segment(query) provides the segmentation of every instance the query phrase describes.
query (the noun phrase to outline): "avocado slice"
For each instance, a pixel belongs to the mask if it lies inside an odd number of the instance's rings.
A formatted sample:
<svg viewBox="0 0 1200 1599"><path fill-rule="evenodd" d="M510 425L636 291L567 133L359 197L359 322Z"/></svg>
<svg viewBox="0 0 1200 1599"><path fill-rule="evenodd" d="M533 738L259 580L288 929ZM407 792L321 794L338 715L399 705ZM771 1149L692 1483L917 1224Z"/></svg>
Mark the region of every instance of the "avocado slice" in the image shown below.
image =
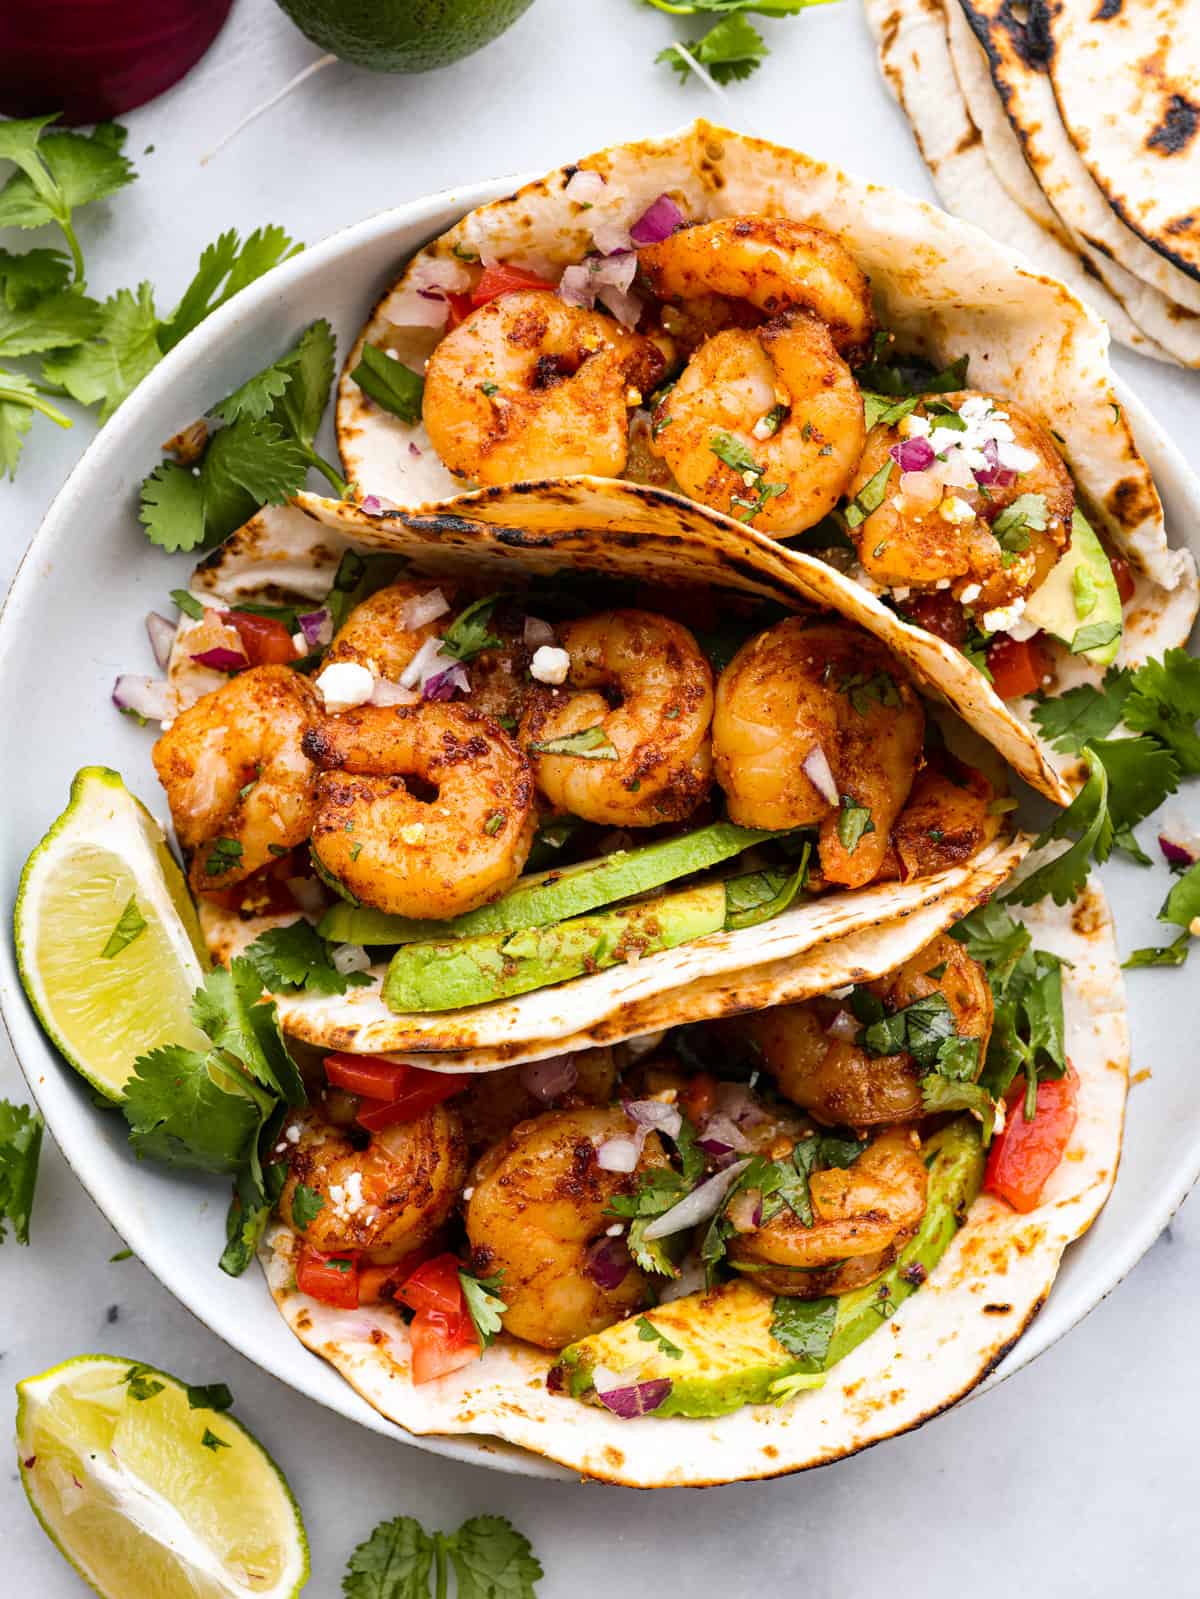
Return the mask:
<svg viewBox="0 0 1200 1599"><path fill-rule="evenodd" d="M1111 664L1119 651L1122 632L1122 607L1116 582L1109 560L1098 538L1078 508L1073 512L1071 545L1042 585L1028 598L1023 618L1062 641L1074 652L1101 667Z"/></svg>
<svg viewBox="0 0 1200 1599"><path fill-rule="evenodd" d="M713 1417L752 1404L787 1398L800 1387L817 1385L819 1378L887 1320L902 1301L917 1289L944 1253L977 1194L982 1181L984 1158L978 1124L966 1116L944 1126L926 1142L924 1157L930 1173L926 1212L920 1227L888 1272L866 1287L841 1296L810 1300L772 1298L741 1278L708 1292L688 1295L621 1322L563 1349L557 1371L569 1393L597 1404L591 1375L598 1365L630 1384L668 1378L672 1388L654 1416ZM647 1322L666 1342L645 1331Z"/></svg>
<svg viewBox="0 0 1200 1599"><path fill-rule="evenodd" d="M723 820L682 835L604 857L523 877L500 899L442 924L402 917L343 903L330 907L318 927L319 934L327 940L365 945L402 945L418 941L510 932L566 920L642 893L720 863L769 838L784 835L744 828Z"/></svg>

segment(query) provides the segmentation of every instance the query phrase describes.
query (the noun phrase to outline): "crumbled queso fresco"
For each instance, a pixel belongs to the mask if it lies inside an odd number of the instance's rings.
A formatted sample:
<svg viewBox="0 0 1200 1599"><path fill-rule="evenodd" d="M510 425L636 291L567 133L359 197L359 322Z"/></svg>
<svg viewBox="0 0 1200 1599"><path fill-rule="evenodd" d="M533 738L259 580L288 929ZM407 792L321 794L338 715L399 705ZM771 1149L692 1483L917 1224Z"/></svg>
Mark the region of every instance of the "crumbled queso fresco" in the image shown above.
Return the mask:
<svg viewBox="0 0 1200 1599"><path fill-rule="evenodd" d="M538 681L548 685L559 686L565 683L570 666L570 658L568 652L560 647L543 645L536 650L531 660L530 667L531 676Z"/></svg>
<svg viewBox="0 0 1200 1599"><path fill-rule="evenodd" d="M370 700L374 691L375 679L367 668L355 662L335 662L323 670L315 680L315 686L322 696L326 712L335 713L356 707Z"/></svg>
<svg viewBox="0 0 1200 1599"><path fill-rule="evenodd" d="M993 441L1000 466L1020 473L1032 470L1039 461L1035 453L1015 443L1015 436L1006 412L996 409L987 396L969 396L959 408L958 415L966 425L963 430L936 426L936 420L910 413L898 424L903 437L925 437L938 458L962 463L972 472L985 469L989 463L982 446Z"/></svg>

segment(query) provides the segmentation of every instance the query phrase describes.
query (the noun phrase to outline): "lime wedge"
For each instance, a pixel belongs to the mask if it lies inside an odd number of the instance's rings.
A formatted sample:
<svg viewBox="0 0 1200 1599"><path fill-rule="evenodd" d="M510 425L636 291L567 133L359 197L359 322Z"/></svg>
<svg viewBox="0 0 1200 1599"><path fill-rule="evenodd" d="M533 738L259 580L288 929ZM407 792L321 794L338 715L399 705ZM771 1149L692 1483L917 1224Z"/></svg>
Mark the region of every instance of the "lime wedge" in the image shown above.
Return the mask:
<svg viewBox="0 0 1200 1599"><path fill-rule="evenodd" d="M308 1547L301 1516L284 1476L259 1443L226 1412L190 1408L185 1387L171 1376L107 1354L78 1357L18 1383L17 1438L21 1476L30 1504L49 1537L80 1574L106 1599L278 1599L298 1593L309 1575Z"/></svg>
<svg viewBox="0 0 1200 1599"><path fill-rule="evenodd" d="M211 1046L190 1019L190 998L210 965L183 877L168 849L161 827L124 785L118 773L100 766L81 769L72 783L69 805L31 854L23 870L14 914L16 953L24 988L42 1025L63 1055L103 1096L120 1100L136 1056L169 1041L205 1051ZM134 928L134 937L112 952Z"/></svg>

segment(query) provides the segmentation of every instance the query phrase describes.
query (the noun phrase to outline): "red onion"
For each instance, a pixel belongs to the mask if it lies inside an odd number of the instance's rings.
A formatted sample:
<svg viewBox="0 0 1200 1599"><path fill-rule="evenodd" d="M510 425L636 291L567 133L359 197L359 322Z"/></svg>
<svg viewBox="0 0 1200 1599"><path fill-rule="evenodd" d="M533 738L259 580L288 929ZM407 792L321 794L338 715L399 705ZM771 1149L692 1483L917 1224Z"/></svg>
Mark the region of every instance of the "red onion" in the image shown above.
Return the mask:
<svg viewBox="0 0 1200 1599"><path fill-rule="evenodd" d="M620 250L606 256L590 255L580 264L566 268L559 283L559 296L565 303L577 307L592 309L598 297L607 305L606 295L614 291L620 296L620 303L636 299L627 293L637 272L637 256L630 250ZM610 306L616 316L616 309Z"/></svg>
<svg viewBox="0 0 1200 1599"><path fill-rule="evenodd" d="M630 239L639 246L660 242L670 236L685 220L683 213L675 202L666 194L661 194L636 221L630 229Z"/></svg>
<svg viewBox="0 0 1200 1599"><path fill-rule="evenodd" d="M621 223L598 214L595 220L590 224L592 236L597 248L602 254L606 255L630 249L631 241L629 233Z"/></svg>
<svg viewBox="0 0 1200 1599"><path fill-rule="evenodd" d="M563 189L564 196L583 205L591 205L601 198L606 186L606 181L600 173L589 169L577 169L565 185Z"/></svg>
<svg viewBox="0 0 1200 1599"><path fill-rule="evenodd" d="M733 1153L743 1153L750 1148L748 1140L729 1116L718 1112L707 1118L698 1144L705 1152L718 1157Z"/></svg>
<svg viewBox="0 0 1200 1599"><path fill-rule="evenodd" d="M633 1419L651 1413L660 1407L670 1395L672 1384L670 1379L663 1378L602 1390L597 1386L595 1392L598 1400L613 1413L623 1419ZM597 1373L593 1372L593 1383Z"/></svg>
<svg viewBox="0 0 1200 1599"><path fill-rule="evenodd" d="M839 802L839 792L829 762L821 745L816 743L803 759L801 766L809 780L828 804L836 806Z"/></svg>
<svg viewBox="0 0 1200 1599"><path fill-rule="evenodd" d="M637 295L624 292L613 286L605 286L598 291L597 298L623 327L632 328L636 326L642 314L643 302Z"/></svg>
<svg viewBox="0 0 1200 1599"><path fill-rule="evenodd" d="M232 673L247 669L249 662L245 655L231 648L223 646L217 646L191 655L191 659L203 666L226 673Z"/></svg>
<svg viewBox="0 0 1200 1599"><path fill-rule="evenodd" d="M610 1291L619 1287L633 1263L624 1238L606 1236L595 1241L588 1249L584 1258L583 1272L603 1290Z"/></svg>
<svg viewBox="0 0 1200 1599"><path fill-rule="evenodd" d="M673 1139L677 1137L682 1127L682 1114L676 1106L652 1099L626 1102L624 1106L627 1115L644 1131L643 1136L651 1131L658 1131Z"/></svg>
<svg viewBox="0 0 1200 1599"><path fill-rule="evenodd" d="M309 648L313 650L327 645L332 640L332 617L328 609L323 609L298 615L299 627Z"/></svg>
<svg viewBox="0 0 1200 1599"><path fill-rule="evenodd" d="M825 1029L826 1035L840 1041L851 1043L857 1038L860 1030L860 1024L853 1014L840 1008Z"/></svg>
<svg viewBox="0 0 1200 1599"><path fill-rule="evenodd" d="M423 685L422 692L424 700L445 701L453 700L458 691L468 695L470 689L470 680L465 668L460 662L455 662L452 666L427 678Z"/></svg>
<svg viewBox="0 0 1200 1599"><path fill-rule="evenodd" d="M323 910L326 902L325 893L320 880L313 876L297 876L286 879L286 885L297 905L304 913L317 914Z"/></svg>
<svg viewBox="0 0 1200 1599"><path fill-rule="evenodd" d="M408 445L408 451L410 455L415 458L421 458L423 453L421 449L417 446L415 442L410 441Z"/></svg>
<svg viewBox="0 0 1200 1599"><path fill-rule="evenodd" d="M414 630L438 618L450 610L449 604L439 587L425 593L417 595L403 602L397 614L400 625L406 631Z"/></svg>
<svg viewBox="0 0 1200 1599"><path fill-rule="evenodd" d="M919 472L927 470L936 461L936 454L927 439L923 437L911 437L892 446L889 451L889 455L901 468L903 472Z"/></svg>
<svg viewBox="0 0 1200 1599"><path fill-rule="evenodd" d="M421 697L418 691L407 689L386 679L379 678L375 680L369 703L380 706L409 705L419 703Z"/></svg>
<svg viewBox="0 0 1200 1599"><path fill-rule="evenodd" d="M1200 838L1189 830L1179 829L1177 837L1170 837L1163 833L1158 834L1159 847L1168 865L1174 868L1189 869L1200 857Z"/></svg>
<svg viewBox="0 0 1200 1599"><path fill-rule="evenodd" d="M134 674L123 674L116 679L111 696L113 703L119 710L128 711L144 718L163 722L172 718L178 710L177 693L168 681Z"/></svg>
<svg viewBox="0 0 1200 1599"><path fill-rule="evenodd" d="M520 1068L519 1079L525 1090L542 1103L547 1104L567 1093L575 1086L578 1074L576 1063L570 1055L557 1055L526 1063Z"/></svg>
<svg viewBox="0 0 1200 1599"><path fill-rule="evenodd" d="M146 618L146 628L153 653L159 669L165 671L168 665L175 636L177 625L158 613L151 611Z"/></svg>
<svg viewBox="0 0 1200 1599"><path fill-rule="evenodd" d="M553 645L555 641L555 632L550 623L535 617L525 616L523 627L523 641L527 648L534 649L548 645Z"/></svg>
<svg viewBox="0 0 1200 1599"><path fill-rule="evenodd" d="M597 1164L602 1170L618 1173L632 1173L636 1168L640 1153L640 1141L630 1137L614 1137L604 1140L598 1147L596 1153Z"/></svg>
<svg viewBox="0 0 1200 1599"><path fill-rule="evenodd" d="M668 1211L650 1222L643 1235L649 1241L669 1236L692 1227L711 1218L716 1212L733 1182L750 1163L748 1158L743 1158L705 1180Z"/></svg>
<svg viewBox="0 0 1200 1599"><path fill-rule="evenodd" d="M1015 483L1017 475L1016 471L1000 466L996 439L988 438L983 441L981 448L987 462L987 467L973 470L976 483L986 486L1008 487Z"/></svg>
<svg viewBox="0 0 1200 1599"><path fill-rule="evenodd" d="M369 515L378 515L391 511L395 511L400 508L396 502L377 495L368 495L359 501L359 509Z"/></svg>
<svg viewBox="0 0 1200 1599"><path fill-rule="evenodd" d="M747 1085L738 1083L726 1082L718 1086L716 1103L718 1111L727 1115L740 1127L755 1126L769 1119L764 1113Z"/></svg>
<svg viewBox="0 0 1200 1599"><path fill-rule="evenodd" d="M746 1189L737 1193L730 1202L726 1213L736 1232L743 1234L752 1232L761 1226L763 1210L762 1192L757 1189Z"/></svg>

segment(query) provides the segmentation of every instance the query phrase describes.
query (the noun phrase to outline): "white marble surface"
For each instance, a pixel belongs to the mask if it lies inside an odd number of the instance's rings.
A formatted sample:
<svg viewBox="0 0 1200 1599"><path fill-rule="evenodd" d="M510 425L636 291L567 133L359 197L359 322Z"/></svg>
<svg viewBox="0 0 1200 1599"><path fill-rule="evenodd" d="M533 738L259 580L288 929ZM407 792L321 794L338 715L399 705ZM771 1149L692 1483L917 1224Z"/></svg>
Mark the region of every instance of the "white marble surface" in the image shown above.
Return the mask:
<svg viewBox="0 0 1200 1599"><path fill-rule="evenodd" d="M700 1595L805 1592L825 1598L898 1590L931 1599L1122 1594L1149 1581L1166 1593L1195 1593L1193 1425L1200 1407L1193 1320L1200 1312L1200 1208L1188 1207L1124 1285L1064 1342L1000 1389L913 1435L821 1472L774 1483L659 1494L531 1482L441 1460L365 1432L315 1406L233 1354L179 1307L135 1260L108 1262L120 1243L47 1141L30 1251L7 1247L0 1258L0 1371L8 1383L81 1351L110 1350L164 1366L193 1381L228 1380L241 1415L281 1460L305 1509L313 1550L312 1595L333 1599L348 1552L383 1517L406 1512L447 1528L482 1510L507 1514L531 1537L546 1568L542 1599L672 1589ZM417 80L375 78L338 66L321 74L206 164L200 160L240 118L317 55L268 0L239 0L229 27L185 85L128 119L139 184L86 216L82 230L94 291L152 278L166 306L187 280L201 247L223 228L278 220L308 242L380 208L460 180L547 165L622 137L666 130L700 111L721 120L722 110L698 85L681 86L651 59L671 37L671 20L630 0L541 0L503 40L464 65ZM775 53L754 79L730 92L729 119L920 194L931 192L905 126L880 84L855 0L763 26ZM38 426L16 485L0 484L0 574L7 581L57 486L92 434L85 420L69 435ZM84 1590L26 1512L14 1466L0 1471L0 1576L40 1599L70 1599ZM1200 466L1200 381L1121 354L1120 368ZM0 1096L28 1097L10 1050L0 1044ZM1151 1085L1133 1091L1130 1117L1153 1095Z"/></svg>

